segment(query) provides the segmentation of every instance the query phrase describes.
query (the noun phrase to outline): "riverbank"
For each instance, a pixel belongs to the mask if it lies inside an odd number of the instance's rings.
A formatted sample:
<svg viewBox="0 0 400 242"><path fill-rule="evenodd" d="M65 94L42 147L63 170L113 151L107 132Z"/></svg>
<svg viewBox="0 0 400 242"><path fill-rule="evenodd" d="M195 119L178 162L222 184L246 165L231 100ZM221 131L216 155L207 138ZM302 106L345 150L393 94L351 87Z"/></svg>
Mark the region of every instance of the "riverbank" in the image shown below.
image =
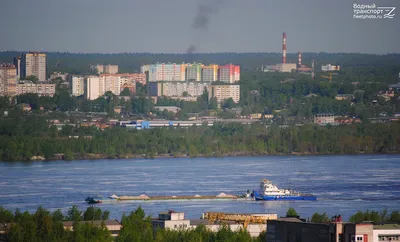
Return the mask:
<svg viewBox="0 0 400 242"><path fill-rule="evenodd" d="M253 156L257 157L262 156L310 156L333 155L360 155L364 154L375 155L373 154L380 155L394 155L400 153L368 153L364 152L343 154L344 153L336 153L302 152L280 153L272 153L240 152L228 152L224 154L213 154L211 155L199 154L195 156L191 156L188 154L160 154L152 155L144 154L140 155L136 154L127 154L121 155L111 156L104 154L94 154L90 153L82 154L76 154L71 157L67 157L63 154L56 154L56 157L46 158L42 156L33 156L29 161L43 161L66 160L87 160L116 159L149 159L172 158L201 158L199 157L207 158L230 157L238 157Z"/></svg>

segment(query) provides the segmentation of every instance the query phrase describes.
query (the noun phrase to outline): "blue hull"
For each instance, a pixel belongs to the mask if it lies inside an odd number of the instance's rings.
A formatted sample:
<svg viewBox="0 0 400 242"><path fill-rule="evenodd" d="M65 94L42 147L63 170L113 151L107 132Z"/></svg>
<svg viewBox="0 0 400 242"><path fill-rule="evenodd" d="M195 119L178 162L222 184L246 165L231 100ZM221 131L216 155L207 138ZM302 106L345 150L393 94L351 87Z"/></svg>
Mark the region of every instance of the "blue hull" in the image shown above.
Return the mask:
<svg viewBox="0 0 400 242"><path fill-rule="evenodd" d="M255 199L257 201L262 201L260 200L267 201L283 200L287 201L300 200L315 201L317 200L316 196L256 196Z"/></svg>

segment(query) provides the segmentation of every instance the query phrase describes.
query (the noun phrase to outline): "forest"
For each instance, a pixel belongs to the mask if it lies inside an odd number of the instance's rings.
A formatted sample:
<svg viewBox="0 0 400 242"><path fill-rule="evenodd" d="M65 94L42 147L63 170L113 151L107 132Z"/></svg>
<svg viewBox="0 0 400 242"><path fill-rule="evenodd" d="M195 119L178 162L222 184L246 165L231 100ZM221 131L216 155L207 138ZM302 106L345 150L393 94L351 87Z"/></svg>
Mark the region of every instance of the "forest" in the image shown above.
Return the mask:
<svg viewBox="0 0 400 242"><path fill-rule="evenodd" d="M193 157L200 156L254 155L327 154L393 153L398 153L400 149L400 122L394 122L382 124L357 124L321 127L313 124L308 124L301 126L280 127L276 125L267 126L261 123L250 125L216 123L211 127L203 126L183 128L179 127L171 127L143 130L131 130L117 126L103 130L98 130L94 127L84 127L65 125L60 131L40 115L23 116L11 114L7 117L0 117L0 156L3 161L17 161L28 160L33 156L41 156L47 159L54 159L58 153L65 159L77 159L88 158L92 155L102 158L120 158L136 156L154 157L167 155L176 157L187 156ZM70 136L79 136L79 138L74 138Z"/></svg>
<svg viewBox="0 0 400 242"><path fill-rule="evenodd" d="M252 238L246 230L231 231L229 227L225 225L217 232L211 232L201 225L194 229L178 230L180 231L159 229L154 232L151 222L151 217L146 215L144 211L140 206L128 214L123 214L121 220L122 227L116 239L111 236L111 232L107 228L103 222L99 227L88 221L108 220L110 214L108 210L103 211L99 208L91 206L86 209L86 211L80 211L74 204L64 215L60 209L51 212L41 207L40 207L33 213L19 211L18 209L14 212L0 207L0 223L11 225L4 237L5 241L10 242L28 242L45 241L47 242L58 241L66 242L71 241L80 242L86 241L107 242L111 241L124 242L140 242L144 241L167 242L195 241L214 242L232 242L230 241L251 242L266 241L266 232L262 232L257 238ZM400 223L400 210L394 210L390 212L385 208L381 211L358 211L350 217L349 222L356 223L367 221L375 223ZM306 220L307 222L322 223L329 223L334 218L329 218L326 213L316 213ZM300 217L294 208L289 208L285 217ZM73 230L65 230L63 227L63 221L73 221Z"/></svg>

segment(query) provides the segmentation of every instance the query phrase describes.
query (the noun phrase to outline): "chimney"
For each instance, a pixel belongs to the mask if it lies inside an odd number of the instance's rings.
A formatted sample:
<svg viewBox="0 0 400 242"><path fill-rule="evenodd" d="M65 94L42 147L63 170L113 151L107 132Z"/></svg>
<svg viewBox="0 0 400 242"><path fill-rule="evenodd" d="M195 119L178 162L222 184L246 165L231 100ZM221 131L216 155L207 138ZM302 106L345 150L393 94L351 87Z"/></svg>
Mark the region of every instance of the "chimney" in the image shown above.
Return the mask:
<svg viewBox="0 0 400 242"><path fill-rule="evenodd" d="M300 52L298 52L298 67L301 67L302 57L302 53Z"/></svg>
<svg viewBox="0 0 400 242"><path fill-rule="evenodd" d="M285 64L286 64L286 34L284 31L283 36L283 44L282 48L283 54L283 59L282 63Z"/></svg>

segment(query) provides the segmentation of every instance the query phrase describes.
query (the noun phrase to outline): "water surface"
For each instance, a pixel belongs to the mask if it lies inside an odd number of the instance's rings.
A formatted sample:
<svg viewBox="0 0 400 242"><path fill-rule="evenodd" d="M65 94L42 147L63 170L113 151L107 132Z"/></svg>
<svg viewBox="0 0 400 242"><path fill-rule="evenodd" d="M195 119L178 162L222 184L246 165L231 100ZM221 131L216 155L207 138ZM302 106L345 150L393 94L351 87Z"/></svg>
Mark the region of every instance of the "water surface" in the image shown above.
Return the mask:
<svg viewBox="0 0 400 242"><path fill-rule="evenodd" d="M188 202L178 201L123 202L116 204L99 204L99 208L111 210L111 217L119 219L124 212L128 213L140 205L144 208L146 213L156 217L158 212L172 209L186 213L186 217L199 218L203 212L212 211L243 213L277 213L283 216L289 207L294 207L302 217L309 217L315 212L326 212L330 215L341 214L345 219L358 210L374 209L379 210L383 208L400 209L400 155L358 155L354 156L281 156L206 158L167 158L151 160L140 159L124 160L39 161L35 162L0 162L0 207L33 211L40 205L51 210L60 208L65 211L74 204L85 210L88 206L83 200L88 196L101 195L106 197L113 194L122 195L216 195L222 192L232 194L242 194L248 189L257 189L261 179L267 178L280 187L285 188L290 187L304 193L311 193L318 196L319 201L240 201L192 201Z"/></svg>

